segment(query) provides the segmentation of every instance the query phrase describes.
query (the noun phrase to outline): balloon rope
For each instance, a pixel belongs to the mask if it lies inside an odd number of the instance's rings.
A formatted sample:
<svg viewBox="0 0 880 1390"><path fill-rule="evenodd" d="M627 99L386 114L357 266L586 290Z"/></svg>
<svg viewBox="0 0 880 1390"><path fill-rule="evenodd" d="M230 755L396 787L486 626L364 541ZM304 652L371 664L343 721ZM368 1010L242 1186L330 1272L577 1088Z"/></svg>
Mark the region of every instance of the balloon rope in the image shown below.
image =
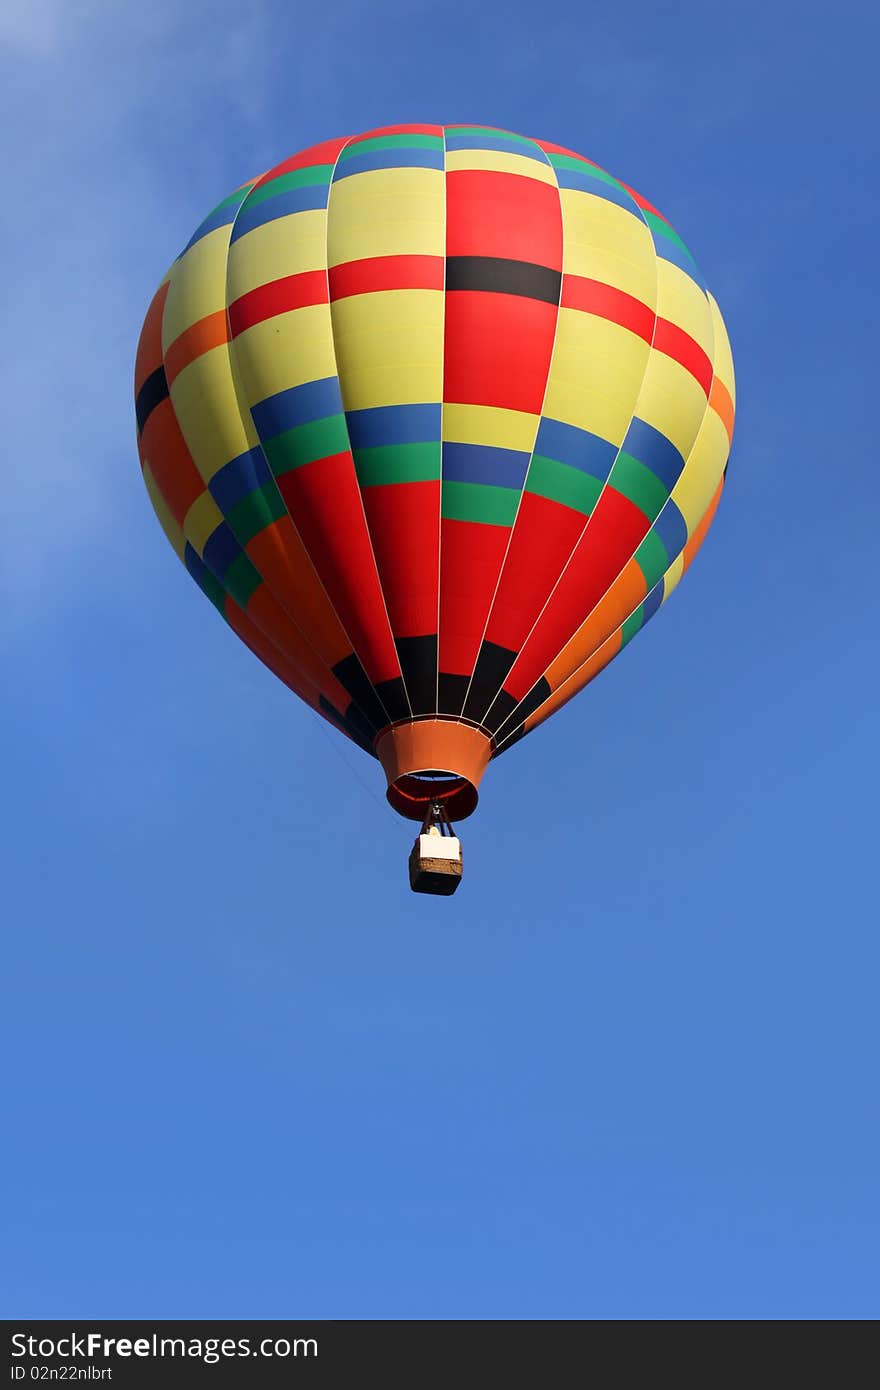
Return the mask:
<svg viewBox="0 0 880 1390"><path fill-rule="evenodd" d="M322 733L328 741L338 756L353 775L364 791L375 801L394 823L398 827L400 818L394 814L387 802L380 798L372 787L362 776L359 770L346 756L343 748L336 737L332 735L324 720L312 709L311 712Z"/></svg>

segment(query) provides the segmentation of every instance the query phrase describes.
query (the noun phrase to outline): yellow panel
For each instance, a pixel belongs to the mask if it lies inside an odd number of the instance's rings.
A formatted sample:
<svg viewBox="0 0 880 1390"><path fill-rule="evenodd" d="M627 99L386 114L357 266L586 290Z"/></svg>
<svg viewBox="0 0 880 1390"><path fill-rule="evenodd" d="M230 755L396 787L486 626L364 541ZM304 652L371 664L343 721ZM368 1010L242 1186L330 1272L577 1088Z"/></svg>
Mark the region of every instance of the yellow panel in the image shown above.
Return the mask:
<svg viewBox="0 0 880 1390"><path fill-rule="evenodd" d="M311 381L336 375L336 365L328 306L321 304L290 311L254 325L232 341L232 354L247 404L253 405L278 392Z"/></svg>
<svg viewBox="0 0 880 1390"><path fill-rule="evenodd" d="M325 268L326 212L321 209L305 211L274 219L254 229L231 244L228 259L228 294L230 302L259 286L287 276Z"/></svg>
<svg viewBox="0 0 880 1390"><path fill-rule="evenodd" d="M654 311L657 287L656 263L653 259L637 265L606 249L582 245L571 246L566 242L565 261L565 273L585 277L610 285L636 298Z"/></svg>
<svg viewBox="0 0 880 1390"><path fill-rule="evenodd" d="M185 516L183 529L186 538L202 558L206 543L216 528L223 520L222 514L210 493L206 490L192 503Z"/></svg>
<svg viewBox="0 0 880 1390"><path fill-rule="evenodd" d="M229 241L229 227L219 227L215 231L197 241L173 268L161 326L161 341L164 351L187 327L227 306L227 249Z"/></svg>
<svg viewBox="0 0 880 1390"><path fill-rule="evenodd" d="M549 164L545 164L529 157L506 152L475 150L446 151L446 172L466 170L481 170L522 175L556 187L557 183L554 171Z"/></svg>
<svg viewBox="0 0 880 1390"><path fill-rule="evenodd" d="M502 408L479 405L444 403L442 437L445 442L478 444L528 452L532 451L540 419L539 415Z"/></svg>
<svg viewBox="0 0 880 1390"><path fill-rule="evenodd" d="M412 254L443 256L445 250L445 185L442 171L423 169L369 171L340 180L331 186L328 243L328 261L331 266L367 257Z"/></svg>
<svg viewBox="0 0 880 1390"><path fill-rule="evenodd" d="M365 365L347 375L341 385L346 410L357 410L392 404L415 404L440 400L440 393L436 360L410 361L403 367L372 367Z"/></svg>
<svg viewBox="0 0 880 1390"><path fill-rule="evenodd" d="M687 459L686 466L675 485L671 495L686 521L689 537L693 534L703 517L713 497L729 455L729 441L723 423L711 409L706 414L695 443Z"/></svg>
<svg viewBox="0 0 880 1390"><path fill-rule="evenodd" d="M658 283L657 314L672 322L687 333L700 345L711 361L714 354L714 332L711 310L706 296L695 282L677 266L661 257L657 261Z"/></svg>
<svg viewBox="0 0 880 1390"><path fill-rule="evenodd" d="M333 303L333 330L337 343L363 336L371 338L375 335L395 338L400 344L400 357L405 358L410 350L409 334L429 326L442 336L444 313L444 296L442 290L414 289L394 289L354 295Z"/></svg>
<svg viewBox="0 0 880 1390"><path fill-rule="evenodd" d="M662 602L664 603L677 586L683 573L684 553L682 550L666 572L663 579L664 587Z"/></svg>
<svg viewBox="0 0 880 1390"><path fill-rule="evenodd" d="M635 405L634 414L666 436L686 460L708 409L706 395L697 381L680 363L658 351L652 351L642 387Z"/></svg>
<svg viewBox="0 0 880 1390"><path fill-rule="evenodd" d="M171 386L171 398L182 433L201 477L207 483L222 466L257 444L258 439L247 411L243 412L234 388L228 345L222 344L197 358L178 374Z"/></svg>
<svg viewBox="0 0 880 1390"><path fill-rule="evenodd" d="M163 352L183 331L202 318L225 307L225 271L229 232L229 226L217 229L199 240L173 267L162 321L162 342Z"/></svg>
<svg viewBox="0 0 880 1390"><path fill-rule="evenodd" d="M578 190L560 189L564 227L564 270L570 273L583 274L568 259L582 254L577 248L602 248L630 262L635 266L652 270L652 279L656 280L654 269L656 258L652 237L645 224L640 218L604 198ZM645 301L654 306L654 293Z"/></svg>
<svg viewBox="0 0 880 1390"><path fill-rule="evenodd" d="M734 368L729 340L724 322L717 304L710 293L709 300L713 321L715 344L714 366L715 372L727 389L735 406L736 401Z"/></svg>
<svg viewBox="0 0 880 1390"><path fill-rule="evenodd" d="M633 415L649 354L648 345L635 335L609 321L576 310L560 309L556 339L544 407L544 415L585 429L619 446L622 442Z"/></svg>
<svg viewBox="0 0 880 1390"><path fill-rule="evenodd" d="M442 400L444 296L441 290L395 290L352 296L332 304L332 319L336 361L345 409L360 409L372 406Z"/></svg>
<svg viewBox="0 0 880 1390"><path fill-rule="evenodd" d="M177 554L182 563L184 559L186 540L182 529L175 520L159 490L148 463L144 462L143 477L150 500L167 539Z"/></svg>

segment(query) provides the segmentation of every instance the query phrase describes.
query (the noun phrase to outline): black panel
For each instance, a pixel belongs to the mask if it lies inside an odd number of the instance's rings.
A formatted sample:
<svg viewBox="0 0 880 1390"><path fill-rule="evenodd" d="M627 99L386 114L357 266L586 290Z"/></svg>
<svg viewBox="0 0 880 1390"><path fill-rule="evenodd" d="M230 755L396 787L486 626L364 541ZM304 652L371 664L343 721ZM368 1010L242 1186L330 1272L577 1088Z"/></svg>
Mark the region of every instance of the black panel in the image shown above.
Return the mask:
<svg viewBox="0 0 880 1390"><path fill-rule="evenodd" d="M516 658L516 653L490 641L483 641L478 656L469 694L463 713L465 718L478 722L482 721L487 711L495 699Z"/></svg>
<svg viewBox="0 0 880 1390"><path fill-rule="evenodd" d="M135 405L138 432L141 433L150 414L170 394L164 367L161 365L146 378L137 394Z"/></svg>
<svg viewBox="0 0 880 1390"><path fill-rule="evenodd" d="M543 301L555 305L559 304L561 287L561 272L539 264L504 258L477 256L455 256L446 259L446 292L473 291L504 293Z"/></svg>
<svg viewBox="0 0 880 1390"><path fill-rule="evenodd" d="M410 719L410 709L403 680L398 677L387 681L379 683L376 687L376 691L387 712L388 718L385 722L393 722Z"/></svg>
<svg viewBox="0 0 880 1390"><path fill-rule="evenodd" d="M459 718L466 697L470 677L440 672L438 687L438 712L442 715L449 715Z"/></svg>
<svg viewBox="0 0 880 1390"><path fill-rule="evenodd" d="M523 724L519 724L514 731L496 751L493 755L493 759L505 753L521 739L524 737L526 731Z"/></svg>
<svg viewBox="0 0 880 1390"><path fill-rule="evenodd" d="M481 721L484 727L494 734L506 723L517 708L517 700L506 691L502 689L497 695L490 709L483 714Z"/></svg>
<svg viewBox="0 0 880 1390"><path fill-rule="evenodd" d="M368 753L373 754L372 741L369 737L365 739L359 729L354 726L349 718L339 713L323 695L319 699L319 703L322 710L333 723L348 733L356 743Z"/></svg>
<svg viewBox="0 0 880 1390"><path fill-rule="evenodd" d="M387 726L389 719L378 697L357 656L353 653L332 667L333 673L363 713L367 722L377 731Z"/></svg>
<svg viewBox="0 0 880 1390"><path fill-rule="evenodd" d="M496 712L501 704L501 699L493 710L488 726L495 732L502 732L502 727L514 712L518 723L523 722L538 709L551 694L551 687L543 676L521 702L512 701L512 697L507 696L511 701L511 706L502 718L496 719ZM506 737L507 730L503 729L502 737ZM508 693L503 692L503 697Z"/></svg>
<svg viewBox="0 0 880 1390"><path fill-rule="evenodd" d="M375 735L377 731L370 723L356 704L352 703L347 706L344 715L347 727L351 730L353 736L372 752Z"/></svg>
<svg viewBox="0 0 880 1390"><path fill-rule="evenodd" d="M438 639L436 635L396 638L395 643L413 715L431 714L435 712L438 658Z"/></svg>

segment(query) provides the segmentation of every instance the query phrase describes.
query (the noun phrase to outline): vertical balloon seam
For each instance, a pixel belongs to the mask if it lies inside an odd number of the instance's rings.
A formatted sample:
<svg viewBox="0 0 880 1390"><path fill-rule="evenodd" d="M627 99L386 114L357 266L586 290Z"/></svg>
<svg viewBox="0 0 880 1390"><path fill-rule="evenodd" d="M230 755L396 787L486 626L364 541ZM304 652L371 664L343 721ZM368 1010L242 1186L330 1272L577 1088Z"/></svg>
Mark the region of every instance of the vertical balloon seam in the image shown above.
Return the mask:
<svg viewBox="0 0 880 1390"><path fill-rule="evenodd" d="M338 728L342 720L343 731L368 753L374 755L372 747L365 737L356 738L344 724L352 710L356 711L366 728L373 727L368 714L339 680L330 662L303 630L285 602L277 597L267 580L269 591L316 657L319 667L326 673L329 688L335 684L346 698L341 712L328 701L330 707L326 712ZM242 418L253 423L251 410L247 401L233 345L235 341L230 314L229 253L238 219L245 209L250 193L270 181L278 166L274 166L254 181L238 209L230 229L224 275L224 305L227 328L227 354L232 385ZM322 591L328 607L334 616L340 631L351 647L351 642L328 593L286 505L267 456L258 430L254 429L258 448L263 457L268 475L274 486L282 510L279 514L287 517L318 587Z"/></svg>
<svg viewBox="0 0 880 1390"><path fill-rule="evenodd" d="M520 644L519 653L523 651L540 624L544 614L584 539L609 484L610 477L623 449L629 427L626 428L595 502L567 559L531 628ZM655 286L652 333L639 386L634 396L633 407L630 417L630 427L645 383L656 333L658 318L659 276L656 277ZM634 197L632 203L640 219L650 233L650 226ZM509 723L516 713L515 708L503 721L496 733L500 733L504 726ZM487 718L498 699L498 694L483 716ZM527 697L543 677L538 677L523 700ZM654 247L655 274L657 257ZM518 708L523 701L517 701ZM653 249L653 237L651 243Z"/></svg>
<svg viewBox="0 0 880 1390"><path fill-rule="evenodd" d="M231 612L235 614L238 627L232 625L230 613L224 611L224 616L228 624L242 639L252 652L257 655L260 660L264 659L256 649L262 643L265 651L270 653L269 660L265 660L266 665L270 664L272 651L277 652L276 667L281 667L274 672L290 688L300 692L297 688L297 683L315 692L315 699L320 693L313 677L300 667L297 661L279 645L275 635L265 629L257 617L250 614L247 607L243 606L235 597L226 581L224 573L219 573L206 557L206 544L200 548L186 537L184 525L183 533L187 543L191 544L196 551L198 557L210 572L217 583L222 589L233 608ZM168 368L168 355L175 342L179 342L182 334L178 334L176 338L169 340L167 346L163 348L163 362L166 368L166 374L169 378L171 405L181 437L191 459L195 470L203 486L204 490L197 502L206 495L213 497L210 491L209 481L205 476L197 455L197 451L192 448L182 421L179 417L173 394L173 377ZM242 555L247 556L246 547L242 544L232 528L222 508L213 499L222 522L228 527L237 546L239 552L238 559ZM170 277L172 284L176 274L182 274L181 268L186 254L195 243L191 241L175 262ZM291 624L306 645L311 646L294 619L288 618ZM242 625L242 619L246 625L248 630L253 629L257 635L248 636L238 630ZM263 584L266 584L267 593L274 595L257 567L253 566L254 570ZM222 229L218 226L210 229L205 235L214 235ZM167 310L168 298L162 312L162 325L164 330L165 317ZM314 705L316 701L309 696L304 696L306 702ZM318 659L317 663L320 668L324 666L317 652L313 653ZM221 208L229 203L234 194L218 206ZM209 222L215 216L217 208L204 221ZM241 185L249 192L252 185ZM225 272L224 274L224 298L225 296ZM163 330L162 337L164 342L165 334ZM233 223L223 224L231 227ZM198 319L193 322L198 323L202 319ZM286 674L282 674L281 670L286 670ZM234 192L241 192L241 187ZM208 542L212 531L207 538ZM224 255L224 268L226 258Z"/></svg>
<svg viewBox="0 0 880 1390"><path fill-rule="evenodd" d="M536 680L518 704L517 708L521 708L535 689L546 676L550 668L563 654L568 644L576 638L577 634L597 611L615 585L620 579L626 567L625 564L607 587L603 593L582 620L578 627L568 640L559 649L540 677ZM541 703L534 711L530 711L528 718L534 721L525 732L530 732L538 722L535 718L539 711L549 703L558 690L575 678L577 671L582 669L592 661L596 654L617 632L623 628L625 622L629 620L638 609L647 600L647 594L633 608L619 628L615 628L608 638L602 640L597 648L586 657L583 662L562 681ZM519 726L515 725L509 733L503 736L503 730L507 725L512 723L516 716L518 710L514 709L496 733L499 748L511 738ZM707 395L707 401L702 420L682 471L682 476L688 463L692 457L701 430L709 408ZM671 560L670 564L658 582L662 580L676 562L678 558L684 551L684 543L681 548ZM671 492L669 497L655 520L651 525L650 531L652 531L660 515L671 499ZM714 354L713 356L713 380L714 378ZM653 592L655 586L648 592ZM710 499L707 510L711 503Z"/></svg>
<svg viewBox="0 0 880 1390"><path fill-rule="evenodd" d="M578 625L575 629L556 651L552 659L545 668L543 673L536 680L518 703L516 708L510 713L496 731L496 736L502 734L505 727L513 723L517 713L517 709L521 708L540 684L542 680L546 679L546 675L550 668L560 657L564 652L569 643L574 640L577 634L590 618L604 600L607 595L620 578L630 561L634 557L630 556L608 585L603 593L587 614L583 617ZM651 354L654 350L654 343L656 336L656 328L661 316L655 311L655 318L654 331L652 335L651 347L646 362L641 384L635 400L632 419L636 418L635 412L642 394L643 389L647 378L649 367L652 358ZM688 459L691 457L695 444L703 425L709 406L709 393L707 390L706 399L706 403L703 409L703 414L701 418L700 424L695 432L691 448L688 452ZM651 523L646 534L650 534L653 530L660 515L668 503L669 498L668 496L660 511ZM710 325L713 329L713 345L712 372L712 378L714 381L714 325L711 324L711 315L710 317ZM603 487L603 492L610 482L611 473L610 472ZM580 545L584 535L588 528L589 520L585 528L581 538L578 542L578 546ZM640 207L639 210L650 232L650 227ZM499 745L504 742L511 734L499 738ZM568 567L567 564L559 578L559 583ZM542 701L542 705L547 703L552 695L552 694ZM683 474L686 466L687 460L686 460L679 476ZM623 448L623 443L618 451L618 458ZM658 278L658 307L659 305L659 276ZM655 264L659 259L655 250ZM705 297L706 290L701 287L700 287ZM535 625L536 629L541 618L539 618ZM601 493L596 505L597 507L601 498ZM569 563L575 554L573 550ZM639 605L632 610L635 612ZM523 642L523 648L527 645ZM652 237L652 245L654 244ZM550 600L548 597L548 605ZM643 598L640 602L644 602ZM526 638L526 642L530 639Z"/></svg>
<svg viewBox="0 0 880 1390"><path fill-rule="evenodd" d="M471 674L460 711L462 716L467 705L481 651L490 625L523 502L534 457L552 372L553 361L558 333L564 276L565 252L565 222L560 189L556 172L546 153L536 142L532 141L553 174L558 199L561 236L561 266L553 338L549 355L540 411L537 416L533 444L504 553L474 661L474 669ZM503 678L498 691L489 701L477 723L483 728L483 720L493 706L503 685Z"/></svg>
<svg viewBox="0 0 880 1390"><path fill-rule="evenodd" d="M327 310L330 329L331 346L343 407L344 426L351 458L351 464L365 531L367 537L379 592L391 642L398 665L404 695L411 719L413 712L402 664L398 653L381 574L376 556L373 538L368 519L361 486L357 473L351 441L349 422L342 393L342 381L339 374L335 327L333 318L329 266L329 242L330 212L335 174L344 150L354 143L356 137L351 137L336 155L328 187L325 233L325 269L327 289ZM394 722L375 684L371 681L378 700L385 711L389 724Z"/></svg>
<svg viewBox="0 0 880 1390"><path fill-rule="evenodd" d="M279 493L284 509L285 514L299 539L304 553L335 617L353 653L360 663L367 681L386 717L388 713L357 653L357 649L345 624L329 592L322 576L313 558L279 488ZM241 402L243 412L252 420L252 412L248 403L241 390L240 382L241 372L236 369L234 345L235 339L231 332L231 322L229 318L229 294L227 290L226 301L226 310L230 331L230 352L233 362L233 379L238 397ZM278 487L277 480L264 446L264 442L259 430L255 430L257 437L257 445L264 459L267 469ZM347 690L351 703L359 712L368 724L372 723L368 714L351 691ZM257 189L262 182L270 180L276 165L252 186ZM347 137L340 149L333 166L334 171L340 154L355 137ZM331 675L335 674L331 667L321 658ZM236 222L244 206L244 202L236 215ZM234 233L230 230L230 243ZM375 756L374 749L371 749L371 756ZM325 248L325 272L326 270L326 246ZM329 187L328 183L328 205L329 203ZM330 177L332 182L332 171Z"/></svg>
<svg viewBox="0 0 880 1390"><path fill-rule="evenodd" d="M634 606L625 619L606 636L593 651L588 654L584 659L551 693L528 717L533 721L530 726L525 732L530 732L542 722L537 717L550 701L556 695L568 685L576 681L577 675L594 660L598 653L606 647L622 630L625 624L644 603L649 595L647 595ZM598 609L623 572L622 569L616 577L586 615L577 631L584 626ZM682 477L688 464L691 460L709 410L709 396L711 389L711 382L702 419L681 475ZM658 584L663 583L667 575L672 569L684 551L688 537L685 542L675 556L670 558L670 563L666 569L649 592L654 592ZM496 751L500 751L515 735L520 725L515 725L506 735L502 736L503 726L498 730L498 742ZM716 339L714 322L710 319L713 336L712 371L712 383L715 378L715 366L717 358L718 344ZM712 507L715 497L714 491L694 528L695 533L702 520ZM578 693L590 680L586 680L583 685L577 686L570 693L559 705L554 706L554 711ZM524 703L533 690L540 684L540 680L546 678L546 670L544 675L535 682L520 704ZM652 530L662 512L672 499L672 492L652 525ZM514 720L516 713L514 709L505 724ZM665 600L665 594L658 608L654 610L650 616L654 615ZM565 648L563 647L554 659L555 661ZM569 640L573 640L577 633L576 631Z"/></svg>
<svg viewBox="0 0 880 1390"><path fill-rule="evenodd" d="M444 201L443 254L443 325L441 343L443 358L441 367L440 418L440 478L438 500L438 546L437 569L437 617L436 626L437 654L435 684L435 717L439 717L441 595L442 559L443 471L443 430L445 395L445 355L447 288L447 261L448 199L446 125L441 125L443 148L443 195Z"/></svg>
<svg viewBox="0 0 880 1390"><path fill-rule="evenodd" d="M710 311L709 322L712 334L712 342L711 375L709 385L706 395L706 403L703 409L702 418L695 434L693 442L689 451L680 475L670 492L669 496L661 508L651 525L650 531L654 530L662 514L671 503L675 505L673 498L673 493L677 484L681 477L683 477L689 463L693 457L709 411L709 401L711 394L712 385L715 378L715 366L717 351L717 344L715 340L715 330ZM569 640L573 640L581 629L590 619L610 592L623 573L623 568L608 586L602 595L593 606L589 613L583 619L579 627ZM581 664L565 678L556 689L560 688L576 677L577 671L582 669L593 657L599 648L596 648L593 652L588 655ZM685 541L682 545L681 550L673 557L671 557L670 564L661 579L662 580L678 559L678 555L683 553ZM644 604L647 594L638 604L636 604L628 615L626 621ZM556 660L564 652L565 648L564 646L553 660ZM653 590L657 586L652 586L651 593ZM544 704L548 703L550 696L547 701L543 702ZM603 641L600 646L604 645ZM533 713L537 714L537 710Z"/></svg>
<svg viewBox="0 0 880 1390"><path fill-rule="evenodd" d="M682 549L646 596L619 625L610 632L576 670L571 673L528 717L530 722L527 728L521 723L513 728L498 744L493 756L498 756L519 738L526 736L544 723L547 717L554 714L584 689L623 651L622 646L611 651L606 661L580 684L576 683L578 674L592 663L606 648L611 647L629 620L666 579L684 553ZM716 511L723 485L721 479L698 525ZM669 595L664 592L659 604L645 618L645 623L657 614ZM573 686L561 699L555 699L569 686ZM702 545L702 540L691 558L695 558Z"/></svg>
<svg viewBox="0 0 880 1390"><path fill-rule="evenodd" d="M315 692L318 702L304 695L305 701L316 708L320 708L319 698L323 695L329 707L328 713L338 727L341 723L344 731L351 738L351 732L344 728L346 704L340 711L328 697L336 685L339 693L347 695L332 671L303 631L296 619L278 599L265 577L256 566L237 536L222 508L216 502L194 451L190 447L183 424L178 415L171 389L171 406L181 437L204 489L202 496L210 496L214 501L218 514L229 531L239 550L238 558L245 556L261 584L265 585L266 593L278 610L288 621L292 630L313 655L318 669L326 674L325 691L315 684L315 676L308 673L283 645L278 642L277 635L272 632L236 598L226 581L224 574L218 573L205 556L205 546L201 548L190 542L198 557L224 592L233 609L223 614L228 624L253 652L291 689L300 694L297 683ZM229 347L230 328L226 302L226 267L231 234L237 217L249 194L260 180L256 180L242 185L217 207L221 209L229 204L238 192L245 190L233 217L230 222L207 228L205 236L219 232L222 226L229 226L224 257L223 289L224 313L227 334L226 351L230 374L230 381L235 399L241 404L239 391ZM180 271L184 257L201 238L197 233L174 263L169 274L169 283ZM179 342L181 334L163 349L163 363L167 365L168 353L175 342ZM216 207L199 227L210 223L217 213ZM252 632L250 637L239 631L243 621ZM268 659L257 650L260 645L269 653ZM162 315L163 326L168 302L167 298ZM277 654L272 665L272 651ZM338 694L334 694L333 699L338 701Z"/></svg>

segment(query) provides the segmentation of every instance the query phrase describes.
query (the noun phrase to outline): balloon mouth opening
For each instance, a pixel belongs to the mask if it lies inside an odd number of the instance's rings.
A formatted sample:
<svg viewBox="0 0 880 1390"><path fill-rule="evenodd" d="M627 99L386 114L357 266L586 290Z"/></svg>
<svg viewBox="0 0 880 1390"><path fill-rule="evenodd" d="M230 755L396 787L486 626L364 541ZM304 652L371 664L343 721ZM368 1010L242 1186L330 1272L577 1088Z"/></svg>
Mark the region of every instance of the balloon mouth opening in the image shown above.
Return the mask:
<svg viewBox="0 0 880 1390"><path fill-rule="evenodd" d="M466 777L437 769L403 774L387 787L387 799L395 811L408 819L423 821L432 803L439 803L451 820L461 820L472 814L478 803L478 793L476 788Z"/></svg>

